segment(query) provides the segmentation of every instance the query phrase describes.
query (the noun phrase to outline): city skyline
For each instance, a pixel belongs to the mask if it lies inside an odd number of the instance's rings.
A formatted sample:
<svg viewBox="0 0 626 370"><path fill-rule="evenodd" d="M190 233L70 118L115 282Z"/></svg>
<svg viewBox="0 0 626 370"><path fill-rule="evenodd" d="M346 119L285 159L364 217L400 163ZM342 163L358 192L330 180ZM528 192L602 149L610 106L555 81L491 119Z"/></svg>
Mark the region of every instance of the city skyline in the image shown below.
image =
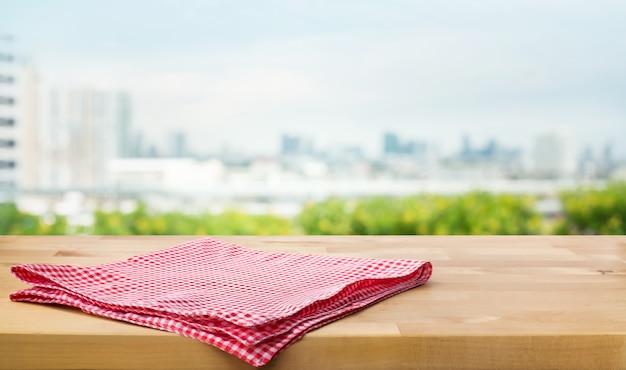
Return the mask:
<svg viewBox="0 0 626 370"><path fill-rule="evenodd" d="M626 115L624 99L626 48L620 40L626 29L622 21L626 13L626 5L614 1L584 2L534 1L465 3L362 2L316 3L277 1L262 4L212 1L111 2L99 4L75 1L37 2L0 2L2 32L14 35L23 55L29 55L42 75L43 87L75 85L128 91L133 101L133 125L161 148L172 142L173 132L187 132L190 149L196 153L217 152L229 146L234 151L275 153L283 133L309 137L320 147L359 145L370 155L382 153L381 136L389 130L409 139L434 143L446 154L458 150L465 134L479 147L493 139L509 147L518 147L530 152L535 137L556 128L569 133L579 152L590 146L597 154L607 145L613 146L615 158L626 158Z"/></svg>

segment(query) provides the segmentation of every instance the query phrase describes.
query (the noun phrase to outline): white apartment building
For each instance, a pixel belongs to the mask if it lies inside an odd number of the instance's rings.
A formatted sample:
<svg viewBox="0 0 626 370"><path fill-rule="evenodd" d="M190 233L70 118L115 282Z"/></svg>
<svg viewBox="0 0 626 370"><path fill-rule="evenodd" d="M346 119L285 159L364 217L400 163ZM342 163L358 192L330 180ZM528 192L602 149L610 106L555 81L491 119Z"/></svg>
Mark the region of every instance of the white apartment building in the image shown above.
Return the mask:
<svg viewBox="0 0 626 370"><path fill-rule="evenodd" d="M52 89L49 98L42 138L42 187L49 189L73 189L94 190L106 188L112 184L108 162L114 158L121 158L128 155L130 130L130 98L126 93L114 91L105 91L84 87Z"/></svg>
<svg viewBox="0 0 626 370"><path fill-rule="evenodd" d="M16 114L16 91L15 86L16 82L15 53L12 36L0 34L0 192L11 191L15 189L17 185L17 133L16 127L17 123Z"/></svg>
<svg viewBox="0 0 626 370"><path fill-rule="evenodd" d="M12 192L26 188L36 188L39 184L39 135L37 127L38 119L38 77L34 67L17 56L17 48L12 37L7 35L0 35L0 191Z"/></svg>
<svg viewBox="0 0 626 370"><path fill-rule="evenodd" d="M563 178L573 175L575 171L575 155L572 140L566 133L557 131L550 131L538 135L534 140L533 151L533 166L535 174L540 177L555 178Z"/></svg>
<svg viewBox="0 0 626 370"><path fill-rule="evenodd" d="M40 145L41 141L39 127L39 76L34 66L29 63L25 63L19 66L17 77L17 108L18 112L17 117L17 140L18 144L17 149L17 166L18 186L20 190L32 189L36 189L40 187Z"/></svg>
<svg viewBox="0 0 626 370"><path fill-rule="evenodd" d="M18 123L16 106L17 102L16 76L17 72L14 39L9 35L0 34L0 193L5 192L11 192L16 190L18 178L17 173L18 163L18 134L17 127Z"/></svg>

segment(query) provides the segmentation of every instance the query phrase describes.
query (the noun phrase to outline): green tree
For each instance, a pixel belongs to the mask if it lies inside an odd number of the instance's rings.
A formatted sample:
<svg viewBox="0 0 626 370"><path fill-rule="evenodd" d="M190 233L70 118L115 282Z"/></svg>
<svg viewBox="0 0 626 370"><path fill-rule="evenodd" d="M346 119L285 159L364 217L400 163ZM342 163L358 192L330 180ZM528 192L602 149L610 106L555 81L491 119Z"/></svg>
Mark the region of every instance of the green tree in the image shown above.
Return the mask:
<svg viewBox="0 0 626 370"><path fill-rule="evenodd" d="M626 181L613 181L606 184L605 188L581 188L561 192L559 196L563 206L563 217L557 222L554 230L555 234L626 234Z"/></svg>
<svg viewBox="0 0 626 370"><path fill-rule="evenodd" d="M396 235L401 234L444 235L536 234L541 232L542 219L534 209L534 197L505 194L493 194L485 192L471 192L466 194L454 196L433 195L425 194L402 198L384 197L375 197L359 200L350 208L344 200L330 199L323 202L308 204L301 213L298 219L300 225L307 234L343 234Z"/></svg>
<svg viewBox="0 0 626 370"><path fill-rule="evenodd" d="M104 235L275 235L292 233L292 226L290 220L274 215L251 215L235 210L228 210L218 215L206 214L191 215L179 212L170 212L160 213L150 212L145 204L139 204L135 210L129 213L123 213L117 210L112 212L96 211L93 233Z"/></svg>
<svg viewBox="0 0 626 370"><path fill-rule="evenodd" d="M309 203L305 205L297 218L297 223L306 234L315 235L342 235L353 234L351 223L352 216L347 201L336 198L330 198L326 200L318 203Z"/></svg>
<svg viewBox="0 0 626 370"><path fill-rule="evenodd" d="M67 233L67 222L65 218L57 215L49 215L49 217L44 218L21 211L17 208L16 203L0 203L0 235L58 235Z"/></svg>

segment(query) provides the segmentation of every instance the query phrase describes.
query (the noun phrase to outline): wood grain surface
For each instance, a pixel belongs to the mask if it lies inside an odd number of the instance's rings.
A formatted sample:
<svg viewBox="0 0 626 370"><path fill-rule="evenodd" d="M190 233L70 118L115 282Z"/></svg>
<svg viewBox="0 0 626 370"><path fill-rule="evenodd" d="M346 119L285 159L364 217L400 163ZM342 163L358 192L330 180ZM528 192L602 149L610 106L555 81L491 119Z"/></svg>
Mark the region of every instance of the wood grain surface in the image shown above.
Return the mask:
<svg viewBox="0 0 626 370"><path fill-rule="evenodd" d="M433 276L426 285L401 294L310 333L278 356L262 369L626 369L626 236L308 236L224 236L216 238L256 249L303 253L384 258L405 258L426 259L433 263ZM121 237L94 236L44 237L1 236L0 241L0 369L52 368L57 369L248 369L252 367L232 356L206 344L170 333L88 315L78 310L59 306L12 302L8 298L10 292L27 287L10 274L10 266L21 263L44 263L89 265L117 261L134 255L165 248L196 238L183 236Z"/></svg>

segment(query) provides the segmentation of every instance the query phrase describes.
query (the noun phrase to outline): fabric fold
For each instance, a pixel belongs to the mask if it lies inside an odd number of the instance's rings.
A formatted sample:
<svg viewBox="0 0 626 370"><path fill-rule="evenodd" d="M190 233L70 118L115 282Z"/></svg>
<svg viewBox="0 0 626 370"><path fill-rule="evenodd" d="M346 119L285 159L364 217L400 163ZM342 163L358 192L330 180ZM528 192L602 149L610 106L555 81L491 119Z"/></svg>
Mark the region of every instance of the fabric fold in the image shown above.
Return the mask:
<svg viewBox="0 0 626 370"><path fill-rule="evenodd" d="M199 340L219 348L255 366L261 366L308 332L404 291L426 283L433 271L429 261L402 259L380 259L316 255L255 250L210 238L204 238L162 250L132 257L124 261L85 267L71 265L25 264L13 266L11 270L16 277L33 287L10 294L11 300L65 305L78 308L87 313L172 332Z"/></svg>

